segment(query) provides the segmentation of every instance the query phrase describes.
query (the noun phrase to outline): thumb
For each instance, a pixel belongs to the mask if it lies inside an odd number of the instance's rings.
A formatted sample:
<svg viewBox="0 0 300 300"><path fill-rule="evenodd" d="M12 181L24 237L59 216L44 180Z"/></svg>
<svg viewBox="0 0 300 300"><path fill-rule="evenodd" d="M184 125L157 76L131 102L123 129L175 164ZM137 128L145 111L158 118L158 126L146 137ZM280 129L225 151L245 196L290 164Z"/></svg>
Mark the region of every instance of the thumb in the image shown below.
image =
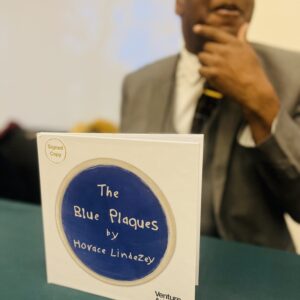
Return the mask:
<svg viewBox="0 0 300 300"><path fill-rule="evenodd" d="M247 40L247 36L249 25L249 23L243 23L239 29L237 36L238 40L243 41L241 42L246 42Z"/></svg>

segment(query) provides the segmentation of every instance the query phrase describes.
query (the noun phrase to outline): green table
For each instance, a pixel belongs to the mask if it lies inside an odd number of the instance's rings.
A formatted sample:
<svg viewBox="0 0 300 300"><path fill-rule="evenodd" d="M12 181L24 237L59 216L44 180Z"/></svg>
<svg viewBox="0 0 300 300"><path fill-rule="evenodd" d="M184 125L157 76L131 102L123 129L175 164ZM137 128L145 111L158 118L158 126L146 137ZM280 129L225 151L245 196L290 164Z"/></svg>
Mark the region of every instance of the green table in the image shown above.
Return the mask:
<svg viewBox="0 0 300 300"><path fill-rule="evenodd" d="M200 275L201 283L197 291L197 299L207 299L211 300L218 299L239 299L260 299L264 300L271 299L300 299L300 258L296 255L279 251L208 238L201 238L201 262ZM0 299L6 300L21 299L39 300L72 299L107 299L66 288L46 283L46 276L43 239L41 213L41 207L8 201L0 200Z"/></svg>

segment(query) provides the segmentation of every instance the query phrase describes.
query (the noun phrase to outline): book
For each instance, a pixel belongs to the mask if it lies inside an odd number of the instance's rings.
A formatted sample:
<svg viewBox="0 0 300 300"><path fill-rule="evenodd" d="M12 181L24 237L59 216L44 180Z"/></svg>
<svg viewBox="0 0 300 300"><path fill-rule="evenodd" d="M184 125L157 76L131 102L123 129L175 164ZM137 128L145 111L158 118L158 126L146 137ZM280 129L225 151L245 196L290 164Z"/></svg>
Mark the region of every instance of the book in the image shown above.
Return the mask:
<svg viewBox="0 0 300 300"><path fill-rule="evenodd" d="M47 282L80 290L113 299L126 300L143 299L147 300L174 299L190 300L195 299L195 287L198 283L199 271L200 225L203 143L203 135L147 134L94 134L38 133L38 147L47 274Z"/></svg>

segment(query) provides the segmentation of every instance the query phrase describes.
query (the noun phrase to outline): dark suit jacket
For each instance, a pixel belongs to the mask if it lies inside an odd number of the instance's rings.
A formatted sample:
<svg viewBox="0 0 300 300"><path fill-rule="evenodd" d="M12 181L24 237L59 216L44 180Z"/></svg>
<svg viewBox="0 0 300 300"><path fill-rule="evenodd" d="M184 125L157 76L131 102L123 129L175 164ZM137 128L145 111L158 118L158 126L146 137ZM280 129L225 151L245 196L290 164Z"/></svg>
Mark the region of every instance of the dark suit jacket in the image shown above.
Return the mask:
<svg viewBox="0 0 300 300"><path fill-rule="evenodd" d="M212 162L212 172L213 204L215 217L219 233L222 238L235 240L284 249L293 250L293 245L283 217L284 212L289 213L296 221L300 222L300 86L299 82L300 66L300 54L256 44L253 46L261 60L263 67L277 92L282 104L275 133L263 143L252 150L238 151L237 139L236 135L243 119L240 107L232 101L226 99L222 105L216 136L215 151ZM121 132L146 133L160 133L175 132L173 124L173 106L176 68L178 59L178 55L161 60L127 76L124 81L121 126ZM226 195L230 195L230 199L225 199ZM225 221L231 222L230 226Z"/></svg>

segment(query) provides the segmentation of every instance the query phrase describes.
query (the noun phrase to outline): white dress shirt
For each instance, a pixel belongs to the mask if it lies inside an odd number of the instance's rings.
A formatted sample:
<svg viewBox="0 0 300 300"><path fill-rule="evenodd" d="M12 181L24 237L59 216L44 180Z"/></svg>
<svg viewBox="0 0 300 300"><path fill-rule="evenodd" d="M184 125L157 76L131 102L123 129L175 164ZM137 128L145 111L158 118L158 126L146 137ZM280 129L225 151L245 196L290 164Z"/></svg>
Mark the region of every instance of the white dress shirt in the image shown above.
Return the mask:
<svg viewBox="0 0 300 300"><path fill-rule="evenodd" d="M175 96L174 117L174 122L175 130L179 133L190 133L193 119L198 100L203 91L204 79L200 78L199 72L201 65L196 55L189 53L184 47L181 52L179 60L177 65L176 76Z"/></svg>

